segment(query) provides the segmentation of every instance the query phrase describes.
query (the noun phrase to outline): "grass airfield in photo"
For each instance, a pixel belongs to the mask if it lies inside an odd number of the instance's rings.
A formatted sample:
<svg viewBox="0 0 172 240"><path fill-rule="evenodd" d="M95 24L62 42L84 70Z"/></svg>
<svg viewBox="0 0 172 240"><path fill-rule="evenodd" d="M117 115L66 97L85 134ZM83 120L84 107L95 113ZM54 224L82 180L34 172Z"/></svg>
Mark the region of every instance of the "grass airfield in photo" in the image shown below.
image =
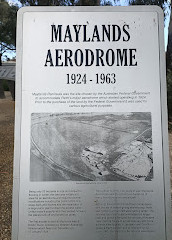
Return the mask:
<svg viewBox="0 0 172 240"><path fill-rule="evenodd" d="M132 113L33 113L31 116L31 138L30 161L30 180L33 181L142 181L151 181L153 177L153 164L152 141L152 137L151 114L147 112L137 113Z"/></svg>

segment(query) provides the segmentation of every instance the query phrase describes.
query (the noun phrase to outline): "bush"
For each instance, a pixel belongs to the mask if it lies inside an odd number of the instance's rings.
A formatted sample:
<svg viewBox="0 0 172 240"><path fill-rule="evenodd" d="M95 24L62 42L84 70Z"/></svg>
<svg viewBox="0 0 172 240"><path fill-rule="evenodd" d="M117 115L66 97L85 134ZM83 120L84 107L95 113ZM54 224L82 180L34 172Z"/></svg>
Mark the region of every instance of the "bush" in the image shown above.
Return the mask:
<svg viewBox="0 0 172 240"><path fill-rule="evenodd" d="M3 87L4 91L9 91L9 89L8 84L6 80L3 80Z"/></svg>

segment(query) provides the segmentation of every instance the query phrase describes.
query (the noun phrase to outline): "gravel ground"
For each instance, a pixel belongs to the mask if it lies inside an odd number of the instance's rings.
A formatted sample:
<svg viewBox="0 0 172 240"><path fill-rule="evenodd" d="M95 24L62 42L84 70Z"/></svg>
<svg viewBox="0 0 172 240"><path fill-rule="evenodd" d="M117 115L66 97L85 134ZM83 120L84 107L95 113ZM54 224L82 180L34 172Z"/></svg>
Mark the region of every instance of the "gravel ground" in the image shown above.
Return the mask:
<svg viewBox="0 0 172 240"><path fill-rule="evenodd" d="M6 92L6 99L4 99L0 100L0 240L10 240L11 238L11 218L12 196L12 183L13 163L13 144L14 136L13 138L14 132L14 102L11 97L9 92ZM171 187L172 185L172 132L170 135L169 133L170 144L171 166Z"/></svg>

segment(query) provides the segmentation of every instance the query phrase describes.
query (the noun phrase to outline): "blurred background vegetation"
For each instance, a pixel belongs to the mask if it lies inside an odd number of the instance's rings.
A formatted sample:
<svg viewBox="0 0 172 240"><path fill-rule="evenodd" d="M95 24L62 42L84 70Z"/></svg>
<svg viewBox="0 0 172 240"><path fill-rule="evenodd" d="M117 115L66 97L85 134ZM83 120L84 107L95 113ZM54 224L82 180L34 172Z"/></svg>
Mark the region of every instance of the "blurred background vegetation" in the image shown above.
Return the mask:
<svg viewBox="0 0 172 240"><path fill-rule="evenodd" d="M170 18L169 32L168 39L168 45L166 51L166 61L167 83L168 107L169 125L172 129L172 17L170 17L171 9L171 0L0 0L0 65L2 65L2 61L15 60L16 35L16 24L17 12L20 7L25 6L95 6L99 5L103 6L107 6L107 5L111 6L118 5L116 6L125 5L156 5L160 6L163 10L164 14L164 24L168 24L166 20ZM4 80L3 84L6 91L8 88L7 84Z"/></svg>

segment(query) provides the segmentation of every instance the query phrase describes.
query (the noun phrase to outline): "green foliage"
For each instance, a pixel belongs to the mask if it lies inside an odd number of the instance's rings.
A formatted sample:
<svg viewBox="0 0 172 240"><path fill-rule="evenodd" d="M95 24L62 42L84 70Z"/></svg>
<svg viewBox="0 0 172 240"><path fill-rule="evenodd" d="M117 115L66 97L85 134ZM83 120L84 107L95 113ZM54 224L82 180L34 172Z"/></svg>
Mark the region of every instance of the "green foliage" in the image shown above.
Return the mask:
<svg viewBox="0 0 172 240"><path fill-rule="evenodd" d="M172 15L171 17L171 22L170 20L169 30L168 45L166 55L166 60L167 76L167 88L168 104L168 109L169 121L171 118L171 123L172 121ZM170 124L171 128L172 128L172 123Z"/></svg>
<svg viewBox="0 0 172 240"><path fill-rule="evenodd" d="M166 18L166 16L169 12L166 10L170 10L170 0L129 0L129 5L156 5L162 8L164 13L164 18Z"/></svg>
<svg viewBox="0 0 172 240"><path fill-rule="evenodd" d="M92 0L94 1L88 0L80 0L76 2L76 5L81 6L96 6L100 5L100 0Z"/></svg>
<svg viewBox="0 0 172 240"><path fill-rule="evenodd" d="M2 1L1 3L0 1L0 40L8 45L12 45L15 46L15 40L16 34L15 36L16 24L16 13L18 9L16 6L9 6L7 2L6 1Z"/></svg>
<svg viewBox="0 0 172 240"><path fill-rule="evenodd" d="M129 0L129 4L132 5L156 5L162 7L164 7L162 6L166 3L169 4L169 1L167 0Z"/></svg>
<svg viewBox="0 0 172 240"><path fill-rule="evenodd" d="M73 5L75 1L73 0L20 0L21 4L25 6L64 6Z"/></svg>
<svg viewBox="0 0 172 240"><path fill-rule="evenodd" d="M167 91L168 107L168 111L169 119L171 119L172 121L172 70L168 69L167 72Z"/></svg>
<svg viewBox="0 0 172 240"><path fill-rule="evenodd" d="M16 16L18 8L18 6L16 5L9 5L6 0L1 0L0 3L0 60L1 60L1 56L8 50L13 50L15 49L16 41ZM0 63L1 66L1 61Z"/></svg>
<svg viewBox="0 0 172 240"><path fill-rule="evenodd" d="M96 0L20 0L21 4L24 6L89 6L106 5L111 5L113 4L109 1L111 0L102 0L104 1Z"/></svg>
<svg viewBox="0 0 172 240"><path fill-rule="evenodd" d="M172 70L172 14L171 17L169 27L169 28L168 43L166 57L166 65L167 69L168 69Z"/></svg>

